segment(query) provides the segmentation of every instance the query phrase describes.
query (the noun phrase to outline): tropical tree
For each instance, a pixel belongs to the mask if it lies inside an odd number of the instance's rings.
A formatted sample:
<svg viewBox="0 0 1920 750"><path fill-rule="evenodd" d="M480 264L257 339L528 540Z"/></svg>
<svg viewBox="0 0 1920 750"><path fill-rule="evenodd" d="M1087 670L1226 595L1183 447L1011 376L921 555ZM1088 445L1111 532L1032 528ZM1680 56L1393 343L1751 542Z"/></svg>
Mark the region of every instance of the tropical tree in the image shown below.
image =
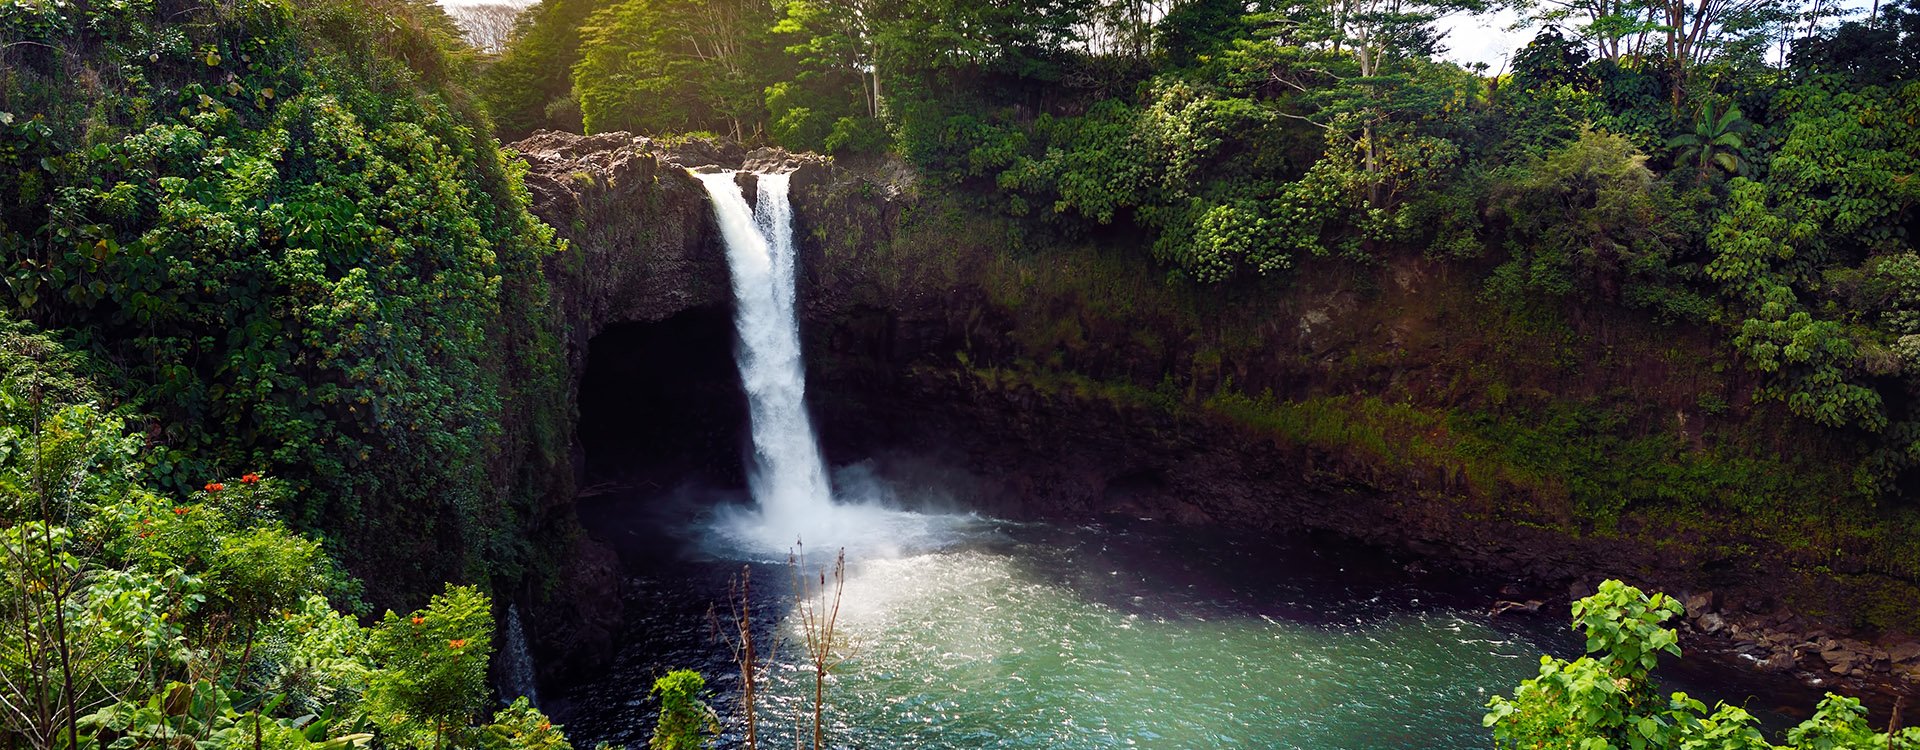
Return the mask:
<svg viewBox="0 0 1920 750"><path fill-rule="evenodd" d="M1432 64L1431 57L1440 50L1441 37L1433 23L1450 13L1486 10L1487 5L1479 0L1288 0L1257 16L1259 35L1294 53L1274 61L1269 80L1295 92L1291 106L1282 106L1281 115L1322 129L1329 147L1323 163L1353 161L1342 181L1363 189L1369 210L1390 209L1418 177L1451 158L1452 145L1422 132L1421 124L1447 108L1459 91L1446 73Z"/></svg>
<svg viewBox="0 0 1920 750"><path fill-rule="evenodd" d="M1647 0L1511 0L1507 5L1520 14L1529 25L1542 25L1549 29L1566 26L1581 40L1587 44L1596 58L1611 60L1639 57L1646 51L1648 42L1662 29L1654 20L1655 5Z"/></svg>
<svg viewBox="0 0 1920 750"><path fill-rule="evenodd" d="M880 38L882 24L897 17L899 2L895 0L792 0L784 6L784 16L773 28L776 33L790 35L796 41L786 50L797 57L803 68L823 73L846 72L859 76L863 101L861 108L868 118L879 118L883 107L882 75L891 61L883 60Z"/></svg>
<svg viewBox="0 0 1920 750"><path fill-rule="evenodd" d="M1751 127L1738 106L1731 105L1716 113L1714 104L1708 103L1695 118L1693 131L1676 135L1669 139L1667 146L1675 151L1675 165L1692 164L1698 169L1699 180L1706 180L1715 166L1731 175L1746 173L1748 165L1742 154L1746 146L1745 134Z"/></svg>
<svg viewBox="0 0 1920 750"><path fill-rule="evenodd" d="M608 4L608 0L543 0L518 16L515 27L498 58L487 67L478 87L502 140L517 140L540 128L579 131L582 126L578 101L573 92L572 69L580 59L581 27L590 15Z"/></svg>
<svg viewBox="0 0 1920 750"><path fill-rule="evenodd" d="M770 5L752 0L626 0L595 11L581 28L581 57L573 69L573 85L588 132L631 130L656 134L708 130L724 132L740 140L758 132L764 117L766 31L774 21Z"/></svg>

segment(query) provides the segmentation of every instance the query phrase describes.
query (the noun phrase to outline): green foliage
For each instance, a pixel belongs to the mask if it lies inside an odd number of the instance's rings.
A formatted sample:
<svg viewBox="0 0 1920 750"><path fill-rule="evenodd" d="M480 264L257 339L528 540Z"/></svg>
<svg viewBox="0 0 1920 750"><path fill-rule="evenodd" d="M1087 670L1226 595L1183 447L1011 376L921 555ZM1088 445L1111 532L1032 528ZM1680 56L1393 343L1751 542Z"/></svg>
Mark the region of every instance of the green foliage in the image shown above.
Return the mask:
<svg viewBox="0 0 1920 750"><path fill-rule="evenodd" d="M1495 271L1489 282L1490 291L1515 298L1529 292L1558 296L1579 294L1620 301L1623 289L1638 286L1676 286L1687 279L1687 271L1674 268L1691 228L1687 210L1645 165L1647 158L1622 137L1587 129L1574 141L1548 155L1500 170L1489 190L1490 210L1505 220L1510 259Z"/></svg>
<svg viewBox="0 0 1920 750"><path fill-rule="evenodd" d="M1920 731L1913 728L1904 729L1891 736L1873 731L1867 723L1867 711L1858 699L1829 693L1817 707L1813 717L1788 731L1787 738L1789 745L1797 750L1878 750L1882 748L1909 750L1920 747Z"/></svg>
<svg viewBox="0 0 1920 750"><path fill-rule="evenodd" d="M1793 309L1796 301L1788 287L1775 286L1755 317L1745 320L1733 344L1749 357L1750 367L1765 372L1784 375L1757 395L1782 401L1796 414L1828 427L1858 426L1875 432L1888 425L1880 394L1873 389L1853 381L1849 375L1858 358L1855 342L1849 331L1835 321L1815 319L1809 311Z"/></svg>
<svg viewBox="0 0 1920 750"><path fill-rule="evenodd" d="M659 719L647 745L652 750L699 750L711 744L709 738L719 730L717 716L700 698L706 687L705 679L697 672L690 670L675 670L656 680L649 694L660 699Z"/></svg>
<svg viewBox="0 0 1920 750"><path fill-rule="evenodd" d="M1786 131L1770 161L1769 197L1776 210L1805 228L1805 251L1815 262L1837 256L1847 245L1870 252L1888 252L1902 247L1901 225L1920 198L1920 184L1909 177L1920 170L1920 82L1909 82L1891 90L1874 87L1847 89L1831 79L1820 79L1781 92L1775 104Z"/></svg>
<svg viewBox="0 0 1920 750"><path fill-rule="evenodd" d="M254 474L209 482L186 498L171 498L144 484L145 441L128 433L123 415L102 410L81 358L12 321L0 328L0 606L11 626L0 631L0 733L41 746L127 746L188 740L206 748L341 748L366 746L376 728L387 746L426 746L438 735L470 734L469 721L488 697L485 676L491 626L488 598L471 588L452 588L409 622L392 615L372 631L328 603L328 596L352 591L315 542L288 529L280 515L292 502L287 483ZM487 731L518 743L499 747L565 747L543 718L521 704Z"/></svg>
<svg viewBox="0 0 1920 750"><path fill-rule="evenodd" d="M584 126L579 100L573 91L573 70L581 55L583 25L591 14L609 4L603 0L543 0L522 13L504 51L482 73L478 87L498 133L504 141L518 140L538 129L580 132Z"/></svg>
<svg viewBox="0 0 1920 750"><path fill-rule="evenodd" d="M170 742L193 741L197 747L225 750L249 750L268 747L278 750L343 750L370 746L373 735L363 732L341 734L329 718L311 714L290 718L279 718L266 715L279 708L280 700L276 697L258 709L242 711L234 706L234 696L220 685L205 680L189 684L173 682L142 703L120 703L85 718L90 740L113 739L115 746L163 746Z"/></svg>
<svg viewBox="0 0 1920 750"><path fill-rule="evenodd" d="M1606 581L1600 586L1595 594L1574 603L1572 610L1575 628L1585 632L1587 653L1600 655L1598 661L1608 674L1638 682L1644 681L1656 665L1661 652L1676 656L1680 653L1676 631L1662 627L1663 623L1684 613L1679 602L1661 593L1649 596L1618 581Z"/></svg>
<svg viewBox="0 0 1920 750"><path fill-rule="evenodd" d="M1543 655L1538 677L1522 682L1511 699L1499 695L1491 699L1484 720L1499 748L1576 748L1582 750L1843 750L1915 747L1920 741L1920 731L1905 728L1892 737L1870 730L1858 700L1829 694L1813 717L1787 733L1788 746L1777 748L1766 740L1753 716L1737 707L1719 703L1710 714L1704 704L1677 691L1664 701L1658 699L1650 675L1661 653L1680 656L1675 632L1661 624L1682 612L1679 603L1661 594L1647 595L1614 579L1602 583L1597 593L1573 605L1574 626L1585 631L1588 655L1571 662Z"/></svg>
<svg viewBox="0 0 1920 750"><path fill-rule="evenodd" d="M113 367L115 384L151 413L152 470L169 490L184 491L238 467L273 471L300 490L292 520L308 528L325 527L359 554L380 554L386 545L356 545L376 523L410 524L423 539L438 524L453 525L454 555L420 578L480 569L479 549L513 519L500 500L491 442L517 414L507 376L552 384L553 338L545 320L539 262L556 248L551 231L530 216L516 165L486 138L458 83L468 74L444 15L424 5L332 0L300 11L266 0L151 14L144 2L90 6L44 5L6 18L7 106L37 113L29 120L10 119L0 154L0 245L9 309L69 337ZM60 78L79 69L116 72L97 89L66 90Z"/></svg>
<svg viewBox="0 0 1920 750"><path fill-rule="evenodd" d="M581 25L581 58L573 67L574 89L588 133L622 130L656 134L709 130L730 133L736 140L758 132L764 120L763 92L769 51L766 36L773 22L771 7L763 0L623 0L597 10Z"/></svg>
<svg viewBox="0 0 1920 750"><path fill-rule="evenodd" d="M507 707L495 713L492 723L482 728L480 746L486 750L571 750L572 746L561 730L536 709L523 696L516 699Z"/></svg>
<svg viewBox="0 0 1920 750"><path fill-rule="evenodd" d="M432 598L427 608L403 617L389 611L371 634L370 651L378 667L369 680L367 712L390 742L402 747L442 748L450 733L466 727L487 700L485 677L492 646L492 624L487 597L474 588L449 585L445 592Z"/></svg>

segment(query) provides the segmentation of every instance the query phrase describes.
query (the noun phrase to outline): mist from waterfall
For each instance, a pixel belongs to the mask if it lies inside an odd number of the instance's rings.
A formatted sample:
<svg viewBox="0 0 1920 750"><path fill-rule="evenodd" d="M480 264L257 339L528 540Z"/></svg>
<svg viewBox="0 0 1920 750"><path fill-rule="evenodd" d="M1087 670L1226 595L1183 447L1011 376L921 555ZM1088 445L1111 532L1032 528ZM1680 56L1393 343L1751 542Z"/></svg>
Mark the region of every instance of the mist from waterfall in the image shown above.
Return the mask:
<svg viewBox="0 0 1920 750"><path fill-rule="evenodd" d="M843 491L838 503L805 403L805 371L796 312L796 254L788 174L755 174L756 205L749 205L734 172L694 173L711 196L725 248L735 297L736 361L748 403L752 450L748 481L757 508L753 513L721 512L718 529L729 542L751 554L782 556L799 542L819 552L841 547L883 554L923 543L938 518L888 509L889 501L865 485L857 495Z"/></svg>

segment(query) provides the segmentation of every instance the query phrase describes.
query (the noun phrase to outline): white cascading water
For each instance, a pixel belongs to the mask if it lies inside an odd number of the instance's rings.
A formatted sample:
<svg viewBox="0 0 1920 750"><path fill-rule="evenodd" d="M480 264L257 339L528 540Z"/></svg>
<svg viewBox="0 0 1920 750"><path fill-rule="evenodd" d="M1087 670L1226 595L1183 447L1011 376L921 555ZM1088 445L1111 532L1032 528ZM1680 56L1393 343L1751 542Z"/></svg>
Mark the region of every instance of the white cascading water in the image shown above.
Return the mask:
<svg viewBox="0 0 1920 750"><path fill-rule="evenodd" d="M758 211L748 205L734 173L696 174L711 195L726 249L735 295L736 361L748 399L753 456L749 479L751 491L760 508L759 529L741 529L774 544L792 544L773 535L802 534L834 512L828 477L805 404L804 369L795 314L795 264L787 174L757 174Z"/></svg>
<svg viewBox="0 0 1920 750"><path fill-rule="evenodd" d="M818 552L841 548L867 555L889 555L910 547L937 546L939 518L884 508L890 498L857 480L852 502L837 502L805 403L805 375L796 314L796 259L788 174L757 174L757 208L748 204L734 172L694 173L711 196L724 243L735 295L736 361L748 402L753 451L748 483L758 512L747 514L722 512L718 520L720 533L750 553L783 556L799 542Z"/></svg>

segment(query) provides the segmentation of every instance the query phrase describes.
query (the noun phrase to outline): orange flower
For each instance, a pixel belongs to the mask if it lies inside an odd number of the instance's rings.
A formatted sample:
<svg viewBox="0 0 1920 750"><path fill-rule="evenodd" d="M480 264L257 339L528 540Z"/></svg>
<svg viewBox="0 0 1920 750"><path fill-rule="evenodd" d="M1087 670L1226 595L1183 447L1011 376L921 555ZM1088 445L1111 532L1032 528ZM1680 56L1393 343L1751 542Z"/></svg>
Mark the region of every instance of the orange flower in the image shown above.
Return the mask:
<svg viewBox="0 0 1920 750"><path fill-rule="evenodd" d="M176 507L171 510L177 516L184 515L190 511L190 507Z"/></svg>
<svg viewBox="0 0 1920 750"><path fill-rule="evenodd" d="M254 473L247 473L242 476L240 480L243 484L254 484L260 481L259 475Z"/></svg>
<svg viewBox="0 0 1920 750"><path fill-rule="evenodd" d="M143 539L151 537L152 531L144 531L140 533L139 532L138 537Z"/></svg>
<svg viewBox="0 0 1920 750"><path fill-rule="evenodd" d="M424 617L419 616L415 616L410 618L410 623L416 626L420 625L424 623Z"/></svg>
<svg viewBox="0 0 1920 750"><path fill-rule="evenodd" d="M453 639L449 641L449 649L459 649L464 648L467 642L465 639Z"/></svg>
<svg viewBox="0 0 1920 750"><path fill-rule="evenodd" d="M221 492L224 488L224 484L217 482L209 483L203 488L208 492Z"/></svg>
<svg viewBox="0 0 1920 750"><path fill-rule="evenodd" d="M538 725L539 731L547 731L551 729L552 725L550 721L543 721Z"/></svg>

